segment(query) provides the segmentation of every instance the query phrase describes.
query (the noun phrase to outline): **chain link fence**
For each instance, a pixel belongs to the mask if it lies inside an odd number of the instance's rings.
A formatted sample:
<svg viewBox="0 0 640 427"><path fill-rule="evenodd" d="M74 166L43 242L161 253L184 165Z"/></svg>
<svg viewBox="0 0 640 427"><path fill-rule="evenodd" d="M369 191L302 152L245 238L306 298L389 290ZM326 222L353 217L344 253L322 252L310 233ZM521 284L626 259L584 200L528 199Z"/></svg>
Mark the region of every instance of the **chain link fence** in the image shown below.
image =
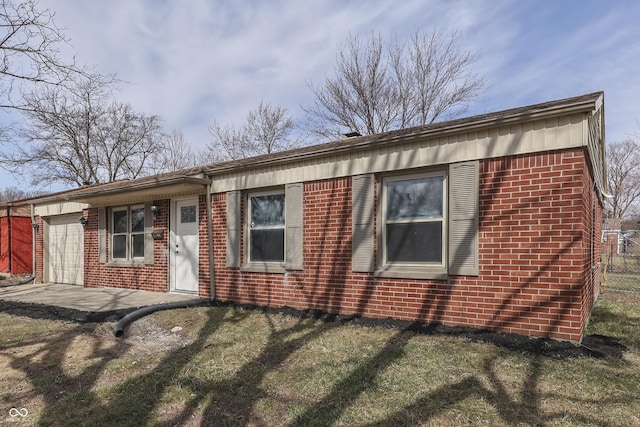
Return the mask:
<svg viewBox="0 0 640 427"><path fill-rule="evenodd" d="M603 272L602 276L605 289L640 292L640 231L632 231L624 233L613 233L605 234L602 257Z"/></svg>

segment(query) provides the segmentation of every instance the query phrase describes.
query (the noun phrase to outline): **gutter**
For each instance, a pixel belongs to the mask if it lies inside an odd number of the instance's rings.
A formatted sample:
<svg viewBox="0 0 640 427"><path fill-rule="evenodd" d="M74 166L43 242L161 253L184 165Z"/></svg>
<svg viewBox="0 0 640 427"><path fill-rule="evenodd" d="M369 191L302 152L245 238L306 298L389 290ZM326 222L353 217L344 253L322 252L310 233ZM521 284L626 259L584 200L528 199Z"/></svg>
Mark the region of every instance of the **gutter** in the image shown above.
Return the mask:
<svg viewBox="0 0 640 427"><path fill-rule="evenodd" d="M205 185L211 181L197 176L180 176L164 179L160 179L153 177L144 177L133 180L116 181L98 185L92 187L80 188L63 192L67 194L56 194L38 198L39 203L46 203L64 201L71 201L84 202L95 205L91 200L97 197L111 196L143 190L157 189L159 187L165 187L182 184Z"/></svg>

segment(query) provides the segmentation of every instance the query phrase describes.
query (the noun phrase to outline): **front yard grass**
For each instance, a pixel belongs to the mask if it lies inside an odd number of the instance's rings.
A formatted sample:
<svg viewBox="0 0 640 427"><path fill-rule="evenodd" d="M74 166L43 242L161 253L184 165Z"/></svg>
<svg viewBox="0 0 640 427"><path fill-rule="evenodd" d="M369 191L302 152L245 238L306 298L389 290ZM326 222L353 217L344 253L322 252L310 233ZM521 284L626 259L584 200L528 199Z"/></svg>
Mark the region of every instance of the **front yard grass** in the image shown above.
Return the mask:
<svg viewBox="0 0 640 427"><path fill-rule="evenodd" d="M588 332L617 338L628 350L619 358L580 358L557 359L446 335L422 335L392 328L359 326L228 307L182 309L155 313L134 323L120 340L110 334L114 323L88 324L25 317L3 312L0 301L0 414L0 424L52 426L67 425L141 426L145 425L368 426L426 425L443 426L459 425L640 426L640 294L616 292L609 288L594 310ZM28 410L27 416L18 415L12 408Z"/></svg>

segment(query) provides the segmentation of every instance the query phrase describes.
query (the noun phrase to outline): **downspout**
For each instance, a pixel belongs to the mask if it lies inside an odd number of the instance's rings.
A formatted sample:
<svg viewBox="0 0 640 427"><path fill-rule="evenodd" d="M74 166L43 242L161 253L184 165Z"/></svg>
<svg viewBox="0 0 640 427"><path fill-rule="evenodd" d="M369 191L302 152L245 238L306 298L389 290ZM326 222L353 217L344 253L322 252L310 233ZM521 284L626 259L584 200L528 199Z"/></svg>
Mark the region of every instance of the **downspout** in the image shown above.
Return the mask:
<svg viewBox="0 0 640 427"><path fill-rule="evenodd" d="M35 217L35 207L33 203L31 205L31 212L32 234L32 275L35 283L37 283L36 274L37 261L36 256L36 242L37 228L32 225L36 224Z"/></svg>
<svg viewBox="0 0 640 427"><path fill-rule="evenodd" d="M8 270L9 274L13 274L12 261L12 240L11 217L11 209L10 202L7 206L7 240L8 262Z"/></svg>
<svg viewBox="0 0 640 427"><path fill-rule="evenodd" d="M207 227L208 249L208 258L210 277L210 281L211 301L215 300L216 295L215 282L214 252L213 240L212 217L211 194L211 180L206 186L206 194L207 216Z"/></svg>

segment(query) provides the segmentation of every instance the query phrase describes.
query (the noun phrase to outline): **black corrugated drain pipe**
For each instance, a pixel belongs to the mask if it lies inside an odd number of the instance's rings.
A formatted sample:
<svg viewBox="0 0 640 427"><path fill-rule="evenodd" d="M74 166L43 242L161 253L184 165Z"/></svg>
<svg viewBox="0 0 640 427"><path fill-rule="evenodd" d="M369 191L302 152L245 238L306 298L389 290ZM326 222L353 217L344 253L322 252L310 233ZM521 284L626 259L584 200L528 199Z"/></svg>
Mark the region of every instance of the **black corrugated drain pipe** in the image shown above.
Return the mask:
<svg viewBox="0 0 640 427"><path fill-rule="evenodd" d="M114 335L119 338L123 336L125 328L131 323L143 317L158 311L173 309L194 307L199 306L205 306L210 304L210 301L206 299L196 299L192 300L180 301L156 304L143 307L128 314L118 321L113 330Z"/></svg>
<svg viewBox="0 0 640 427"><path fill-rule="evenodd" d="M26 278L17 283L15 283L11 284L11 286L15 286L24 285L35 280L35 276L30 276Z"/></svg>

